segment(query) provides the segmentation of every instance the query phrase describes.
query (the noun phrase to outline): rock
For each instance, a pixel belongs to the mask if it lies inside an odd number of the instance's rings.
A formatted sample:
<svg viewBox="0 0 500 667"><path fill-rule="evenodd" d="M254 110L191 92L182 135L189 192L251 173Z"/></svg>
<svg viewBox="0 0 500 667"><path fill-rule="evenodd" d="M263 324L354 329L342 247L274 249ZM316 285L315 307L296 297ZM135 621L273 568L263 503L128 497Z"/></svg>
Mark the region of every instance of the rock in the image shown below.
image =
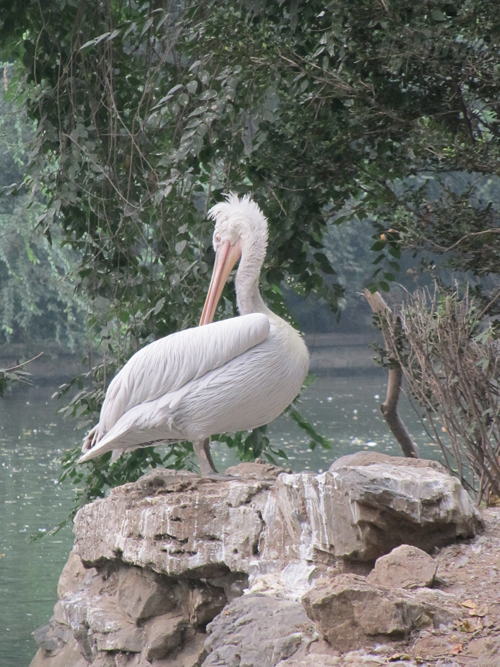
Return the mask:
<svg viewBox="0 0 500 667"><path fill-rule="evenodd" d="M249 587L248 592L255 594L266 595L292 600L299 602L304 594L312 588L314 581L324 574L333 572L333 568L325 568L309 565L304 561L297 563L291 563L285 566L281 571L264 574L257 573L249 577ZM335 575L339 572L335 569Z"/></svg>
<svg viewBox="0 0 500 667"><path fill-rule="evenodd" d="M118 580L118 603L121 609L125 612L135 621L143 620L153 616L164 614L174 609L177 605L174 588L170 587L153 572L135 567L121 568Z"/></svg>
<svg viewBox="0 0 500 667"><path fill-rule="evenodd" d="M32 634L33 637L36 643L47 653L55 654L71 637L70 629L54 621L56 620L52 617L51 621L47 624L36 629Z"/></svg>
<svg viewBox="0 0 500 667"><path fill-rule="evenodd" d="M46 652L43 648L40 648L30 664L30 667L88 667L88 663L80 652L76 641L73 637L55 654Z"/></svg>
<svg viewBox="0 0 500 667"><path fill-rule="evenodd" d="M228 572L248 572L250 563L255 557L262 526L261 511L274 480L234 480L216 483L190 474L156 469L136 483L112 489L108 497L83 507L75 517L75 545L80 556L86 565L94 565L100 562L120 560L129 564L150 569L171 576L215 577ZM115 530L109 530L110 525L116 526Z"/></svg>
<svg viewBox="0 0 500 667"><path fill-rule="evenodd" d="M432 581L429 558L421 553L416 562L414 545L427 550L457 537L472 535L481 522L466 493L438 464L374 457L338 460L333 470L317 476L311 473L289 474L267 464L241 464L228 472L235 478L216 482L187 473L156 469L136 482L112 490L107 498L95 501L79 511L75 520L75 547L61 576L53 620L37 634L41 647L33 667L62 667L58 656L79 654L78 660L68 658L66 667L75 667L81 658L90 667L227 667L234 665L258 667L329 667L339 664L335 647L345 639L357 648L362 638L369 642L400 637L427 624L448 623L457 606L445 593L427 589L388 589L379 583L418 586ZM380 559L368 579L353 574L368 574L375 559L404 543L411 545ZM353 664L372 665L372 654L352 653Z"/></svg>
<svg viewBox="0 0 500 667"><path fill-rule="evenodd" d="M450 636L439 636L429 635L416 641L413 648L413 655L422 660L434 660L436 656L443 655L450 655L454 645L457 645L456 637Z"/></svg>
<svg viewBox="0 0 500 667"><path fill-rule="evenodd" d="M141 652L143 643L143 630L132 622L130 618L119 609L111 597L93 595L81 591L71 596L67 597L61 601L61 609L67 623L72 629L74 636L78 641L83 655L90 661L95 658L98 651L114 651Z"/></svg>
<svg viewBox="0 0 500 667"><path fill-rule="evenodd" d="M334 564L336 557L371 562L404 542L427 551L461 537L471 537L481 524L480 517L467 494L456 479L436 467L418 460L388 457L396 462L381 462L355 466L344 466L318 476L311 474L280 474L277 480L239 479L216 483L184 473L177 475L169 471L155 470L135 484L128 484L112 490L108 498L96 501L79 511L75 520L76 549L87 566L117 560L172 576L216 577L230 570L235 573L276 570L293 561ZM266 466L251 464L255 470L268 474ZM118 527L113 532L106 529L111 522Z"/></svg>
<svg viewBox="0 0 500 667"><path fill-rule="evenodd" d="M62 609L60 601L58 601L54 607L54 617L53 615L54 620L60 624L65 625L67 625Z"/></svg>
<svg viewBox="0 0 500 667"><path fill-rule="evenodd" d="M60 599L73 592L78 589L85 578L93 575L96 572L89 572L89 570L85 568L78 554L73 549L69 555L68 560L65 565L59 579L57 592Z"/></svg>
<svg viewBox="0 0 500 667"><path fill-rule="evenodd" d="M500 663L500 639L497 631L493 635L473 638L467 644L465 651L467 657L470 665L476 665L482 667L497 667ZM414 654L420 656L421 652L414 649Z"/></svg>
<svg viewBox="0 0 500 667"><path fill-rule="evenodd" d="M244 462L234 466L228 467L225 472L226 475L245 478L246 479L269 479L274 480L282 473L290 473L290 470L257 459L253 462Z"/></svg>
<svg viewBox="0 0 500 667"><path fill-rule="evenodd" d="M207 584L190 587L187 598L187 607L189 615L189 621L193 627L204 626L214 618L224 607L227 603L227 598L223 589Z"/></svg>
<svg viewBox="0 0 500 667"><path fill-rule="evenodd" d="M410 459L401 459L395 466L388 462L357 466L346 466L317 476L304 473L288 475L280 475L270 492L263 513L264 528L259 542L260 562L273 561L282 565L292 561L306 560L316 563L333 564L337 558L371 562L403 543L410 544L427 551L461 537L471 537L481 525L481 519L468 495L456 479L432 466L417 465ZM404 466L403 461L412 461L412 465Z"/></svg>
<svg viewBox="0 0 500 667"><path fill-rule="evenodd" d="M145 629L147 638L145 644L145 652L147 660L151 661L163 658L173 651L180 647L182 633L186 625L186 619L182 616L172 616L170 613L165 615L156 617L146 624Z"/></svg>
<svg viewBox="0 0 500 667"><path fill-rule="evenodd" d="M333 497L339 504L335 513L335 521L338 532L336 551L338 556L363 560L371 560L387 553L400 544L409 544L427 551L453 541L458 537L471 537L482 524L480 516L469 497L457 479L435 468L416 465L413 459L401 459L395 465L389 463L344 467L332 472L336 489Z"/></svg>
<svg viewBox="0 0 500 667"><path fill-rule="evenodd" d="M404 637L414 630L428 626L439 627L440 624L447 624L460 614L455 597L436 590L422 589L412 592L401 589L393 590L372 585L366 578L351 574L343 574L330 580L324 579L318 581L313 589L302 598L302 602L309 618L315 622L321 635L335 648L343 651L358 648L366 643L368 638L380 639L390 637Z"/></svg>
<svg viewBox="0 0 500 667"><path fill-rule="evenodd" d="M331 506L319 508L323 498L324 480L311 474L292 474L279 476L270 492L262 515L264 527L259 544L259 550L262 561L275 562L280 565L274 569L280 569L287 563L295 561L334 562L334 535L330 528Z"/></svg>
<svg viewBox="0 0 500 667"><path fill-rule="evenodd" d="M118 651L130 653L141 653L143 646L143 632L133 624L128 624L116 631L108 633L94 633L95 648L99 651L114 652Z"/></svg>
<svg viewBox="0 0 500 667"><path fill-rule="evenodd" d="M89 605L87 615L86 622L88 625L94 646L97 651L119 651L137 653L141 652L143 643L143 629L139 627L134 623L130 621L128 617L117 610L115 605L99 601L93 606Z"/></svg>
<svg viewBox="0 0 500 667"><path fill-rule="evenodd" d="M63 622L61 622L60 603L58 603L54 609L55 613L49 623L37 629L32 633L35 641L40 647L40 648L32 662L30 667L41 667L45 665L52 667L66 667L69 665L76 667L87 667L87 662L80 651L76 640L70 628Z"/></svg>
<svg viewBox="0 0 500 667"><path fill-rule="evenodd" d="M310 654L296 658L294 655L291 659L277 663L275 667L336 667L342 664L345 664L340 656L336 656L329 654ZM358 661L350 664L354 667L363 667L363 663ZM366 667L376 667L373 663Z"/></svg>
<svg viewBox="0 0 500 667"><path fill-rule="evenodd" d="M210 585L223 590L228 602L231 602L235 597L240 597L248 586L248 576L244 573L237 573L227 572L222 575L217 577L211 577L206 579L206 582Z"/></svg>
<svg viewBox="0 0 500 667"><path fill-rule="evenodd" d="M271 658L271 663L273 666L278 664L279 662L284 661L291 657L297 650L304 638L302 632L296 632L275 641Z"/></svg>
<svg viewBox="0 0 500 667"><path fill-rule="evenodd" d="M206 652L204 646L206 638L206 634L194 630L193 628L187 627L182 636L182 646L179 652L173 652L163 659L153 661L153 667L200 667L203 661L206 656ZM144 667L149 667L148 663Z"/></svg>
<svg viewBox="0 0 500 667"><path fill-rule="evenodd" d="M208 655L203 663L203 667L235 667L242 665L265 667L272 667L295 654L301 645L306 645L311 642L314 631L301 605L293 601L276 599L271 597L248 594L231 602L224 610L207 628L209 635L205 644Z"/></svg>
<svg viewBox="0 0 500 667"><path fill-rule="evenodd" d="M387 587L406 588L431 587L433 583L437 569L437 563L427 553L416 547L406 545L402 545L391 551L388 555L378 558L372 571L367 578L371 584Z"/></svg>
<svg viewBox="0 0 500 667"><path fill-rule="evenodd" d="M97 567L86 570L74 552L64 573L65 585L58 588L64 597L56 604L51 624L36 631L39 642L53 652L63 650L68 639L74 642L84 663L93 667L191 667L200 665L205 653L204 648L205 634L198 632L197 627L206 625L227 603L226 590L234 594L242 594L247 577L238 573L225 572L211 580L187 579L174 579L147 569L135 567L118 561L99 561ZM73 582L67 573L73 570L76 574ZM46 660L50 654L46 649L41 659Z"/></svg>
<svg viewBox="0 0 500 667"><path fill-rule="evenodd" d="M329 471L335 471L342 468L356 466L367 466L375 464L387 464L397 466L416 468L432 468L449 476L448 470L443 465L436 461L425 459L416 459L398 456L392 456L379 452L359 451L352 454L345 455L335 460L330 466Z"/></svg>

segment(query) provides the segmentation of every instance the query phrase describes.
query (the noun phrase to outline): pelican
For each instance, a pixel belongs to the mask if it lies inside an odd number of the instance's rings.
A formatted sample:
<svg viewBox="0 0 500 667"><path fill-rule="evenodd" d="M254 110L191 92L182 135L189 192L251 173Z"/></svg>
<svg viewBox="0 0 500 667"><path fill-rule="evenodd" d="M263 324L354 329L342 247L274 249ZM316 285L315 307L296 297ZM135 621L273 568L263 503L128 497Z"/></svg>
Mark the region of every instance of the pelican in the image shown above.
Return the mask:
<svg viewBox="0 0 500 667"><path fill-rule="evenodd" d="M161 443L166 445L185 440L192 442L202 477L218 477L209 448L211 435L253 429L276 419L299 393L309 367L309 355L303 339L292 326L267 308L259 292L259 275L266 253L268 233L267 220L256 203L247 196L229 194L225 201L212 207L207 216L215 222L213 245L216 255L213 273L199 326L172 334L152 343L135 353L109 384L98 422L86 437L79 462L84 462L112 450L124 451ZM213 323L214 314L228 276L239 259L235 282L239 316Z"/></svg>

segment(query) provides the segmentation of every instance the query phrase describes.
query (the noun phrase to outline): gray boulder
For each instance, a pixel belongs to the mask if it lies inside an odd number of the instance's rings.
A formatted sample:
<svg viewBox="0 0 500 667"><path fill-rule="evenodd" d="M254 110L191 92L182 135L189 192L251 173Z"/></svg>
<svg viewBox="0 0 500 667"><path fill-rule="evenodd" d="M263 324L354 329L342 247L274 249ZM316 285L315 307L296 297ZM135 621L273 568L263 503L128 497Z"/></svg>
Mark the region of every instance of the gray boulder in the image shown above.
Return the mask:
<svg viewBox="0 0 500 667"><path fill-rule="evenodd" d="M198 580L175 580L148 570L117 563L109 563L90 569L82 576L83 565L78 556L73 552L61 577L62 585L58 588L63 595L55 607L53 620L34 634L40 649L32 665L59 665L59 653L66 660L76 652L83 661L82 665L96 667L147 667L193 667L200 664L204 655L205 625L228 603L223 589ZM68 571L75 571L74 585L69 585ZM74 667L72 662L61 662L61 667Z"/></svg>
<svg viewBox="0 0 500 667"><path fill-rule="evenodd" d="M347 633L355 647L363 639L400 637L427 623L447 622L453 605L443 593L420 588L414 593L408 587L430 584L436 567L420 552L417 572L414 546L426 551L459 537L471 537L482 523L464 489L437 464L393 458L353 457L337 461L330 471L317 476L310 473L289 474L266 464L241 464L230 471L234 478L223 481L203 480L191 473L156 470L137 481L112 490L108 497L83 507L75 518L75 547L62 573L52 622L35 634L40 648L31 667L80 667L78 660L93 667L216 667L232 666L285 667L336 664L335 638ZM376 558L381 558L369 578L342 579L338 573L350 571L367 574ZM402 544L411 545L388 556L386 561L380 557ZM377 625L372 617L380 615Z"/></svg>
<svg viewBox="0 0 500 667"><path fill-rule="evenodd" d="M471 537L482 527L482 520L470 498L457 479L447 474L439 464L391 456L391 460L369 465L350 465L340 467L336 461L331 472L335 489L333 498L340 503L335 514L338 530L336 555L361 560L374 560L380 556L389 553L394 547L404 544L416 546L427 552L457 539Z"/></svg>
<svg viewBox="0 0 500 667"><path fill-rule="evenodd" d="M208 627L209 635L205 645L208 655L203 663L203 667L235 667L244 666L273 667L296 653L301 646L307 646L314 637L314 629L301 605L292 601L250 594L234 600Z"/></svg>
<svg viewBox="0 0 500 667"><path fill-rule="evenodd" d="M217 576L229 572L248 572L250 563L255 557L262 528L261 512L274 479L239 479L223 482L214 482L190 473L156 469L134 484L127 484L112 490L106 499L96 501L82 508L75 518L75 547L85 565L95 565L101 562L119 560L142 568L146 567L170 576L183 576L188 574L202 578Z"/></svg>

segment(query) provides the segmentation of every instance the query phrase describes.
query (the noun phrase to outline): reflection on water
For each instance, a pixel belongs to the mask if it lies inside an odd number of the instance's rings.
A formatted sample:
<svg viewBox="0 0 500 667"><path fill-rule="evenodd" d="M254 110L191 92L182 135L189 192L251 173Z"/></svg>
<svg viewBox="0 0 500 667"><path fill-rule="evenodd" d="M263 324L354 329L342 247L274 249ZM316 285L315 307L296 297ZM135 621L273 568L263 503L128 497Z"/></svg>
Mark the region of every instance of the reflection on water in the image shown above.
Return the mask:
<svg viewBox="0 0 500 667"><path fill-rule="evenodd" d="M28 536L49 530L67 516L72 506L73 490L70 484L58 485L59 460L64 451L80 442L82 434L77 432L71 422L63 421L55 415L56 405L49 399L54 389L31 387L13 392L0 402L0 443L2 453L0 471L0 587L0 666L5 667L27 667L37 649L30 632L50 619L55 601L58 578L72 544L71 528L67 527L56 535L31 543ZM310 451L309 440L289 418L281 417L269 427L272 442L289 454L288 466L296 471L303 469L324 471L337 456L368 448L400 456L400 449L389 434L378 408L385 393L385 372L381 372L347 377L320 377L302 396L301 410L320 432L330 438L333 448L327 451L320 448ZM421 456L439 458L437 449L428 444L429 439L409 405L403 400L400 412L420 449ZM227 448L214 444L214 457L221 470L237 462Z"/></svg>

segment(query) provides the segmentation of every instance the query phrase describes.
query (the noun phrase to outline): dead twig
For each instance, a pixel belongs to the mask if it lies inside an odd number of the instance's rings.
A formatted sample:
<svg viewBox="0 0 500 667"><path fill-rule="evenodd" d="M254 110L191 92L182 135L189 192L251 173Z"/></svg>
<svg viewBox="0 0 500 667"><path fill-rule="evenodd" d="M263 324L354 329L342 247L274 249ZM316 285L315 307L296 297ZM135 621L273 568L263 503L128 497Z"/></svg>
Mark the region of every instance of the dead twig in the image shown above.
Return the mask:
<svg viewBox="0 0 500 667"><path fill-rule="evenodd" d="M15 366L5 369L0 369L1 372L6 373L13 372L23 367L42 356L44 353L42 352L30 359Z"/></svg>

